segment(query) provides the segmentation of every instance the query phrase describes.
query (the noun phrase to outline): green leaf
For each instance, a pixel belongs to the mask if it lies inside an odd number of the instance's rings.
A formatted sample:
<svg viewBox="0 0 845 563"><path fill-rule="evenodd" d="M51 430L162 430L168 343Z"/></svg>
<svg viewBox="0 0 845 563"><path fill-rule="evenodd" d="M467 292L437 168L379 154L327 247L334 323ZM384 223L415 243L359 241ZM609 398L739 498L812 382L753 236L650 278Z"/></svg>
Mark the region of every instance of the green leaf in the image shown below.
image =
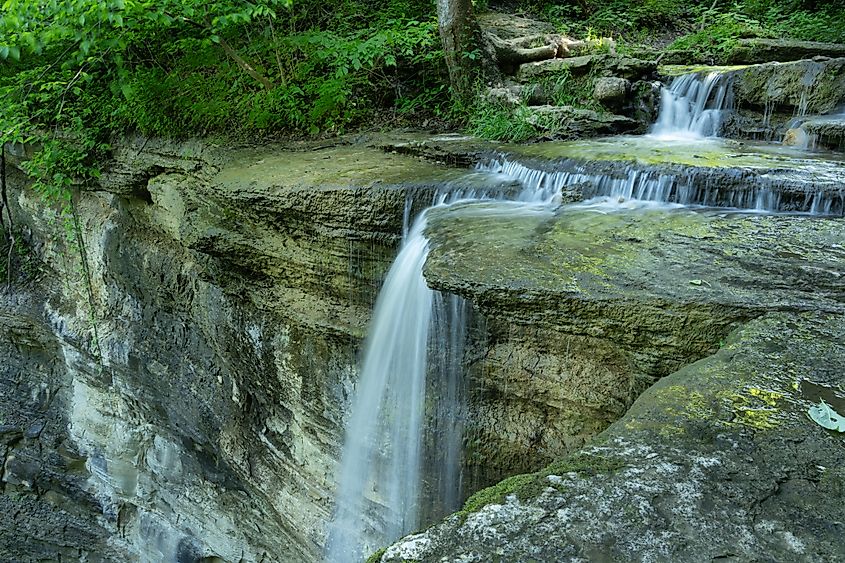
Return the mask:
<svg viewBox="0 0 845 563"><path fill-rule="evenodd" d="M811 419L822 427L840 432L845 432L845 417L834 410L821 399L819 404L815 405L808 410L808 415Z"/></svg>

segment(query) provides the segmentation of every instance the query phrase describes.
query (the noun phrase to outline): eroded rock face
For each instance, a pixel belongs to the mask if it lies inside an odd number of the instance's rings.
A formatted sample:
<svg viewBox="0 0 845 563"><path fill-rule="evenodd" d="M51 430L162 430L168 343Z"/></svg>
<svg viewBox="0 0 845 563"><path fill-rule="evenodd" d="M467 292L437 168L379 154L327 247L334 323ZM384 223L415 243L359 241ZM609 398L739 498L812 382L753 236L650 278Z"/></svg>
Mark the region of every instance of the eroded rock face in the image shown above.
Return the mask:
<svg viewBox="0 0 845 563"><path fill-rule="evenodd" d="M809 561L842 558L843 487L841 438L814 424L805 410L821 396L845 407L843 308L845 257L837 241L843 228L842 220L809 221L794 217L745 217L659 212L602 215L592 211L574 211L555 218L525 217L507 222L499 233L482 213L454 209L442 234L432 223L434 247L426 272L433 285L461 294L476 303L496 332L523 335L491 344L508 347L517 359L520 346L533 348L536 359L548 354L569 360L557 370L529 372L517 361L504 370L478 366L493 371L484 382L508 380L508 393L545 412L548 422L578 412L565 405L550 411L544 384L554 372L575 390L598 373L590 362L617 366L616 381L620 388L716 350L715 354L665 377L641 395L625 415L585 448L533 474L514 477L469 499L466 509L425 532L409 536L386 550L380 561L529 561L610 560L698 561L724 557L753 558L763 552L777 559ZM529 411L514 401L496 410L513 413L514 423L500 431L505 437L532 423ZM579 330L587 320L604 319L601 333ZM613 402L599 399L594 408L610 413ZM647 332L659 350L637 340ZM495 247L495 268L478 256L490 256ZM728 335L730 321L747 324ZM540 445L528 455L545 456L546 450ZM614 326L614 312L629 319ZM620 359L615 364L607 362L609 353Z"/></svg>
<svg viewBox="0 0 845 563"><path fill-rule="evenodd" d="M150 142L123 147L101 186L80 194L75 202L87 258L85 271L75 248L65 244L64 230L15 170L8 170L17 223L31 232L30 243L46 264L39 285L4 296L0 327L3 332L3 371L2 420L3 491L0 500L15 524L0 531L0 559L58 559L171 561L318 560L333 502L334 468L339 456L348 401L357 377L356 358L375 296L399 240L408 196L426 207L438 189L460 189L460 172L407 157L359 147L314 148L305 153L279 149L229 151L204 145L187 161L165 144Z"/></svg>
<svg viewBox="0 0 845 563"><path fill-rule="evenodd" d="M795 116L827 114L834 112L845 102L845 58L828 59L822 58L784 63L772 63L750 66L729 72L736 101L736 112L726 124L724 131L727 136L776 140L780 140Z"/></svg>
<svg viewBox="0 0 845 563"><path fill-rule="evenodd" d="M474 303L486 320L489 341L469 371L479 389L469 433L477 432L483 467L470 469L470 474L508 475L541 459L546 463L565 455L623 414L636 396L653 382L714 351L734 326L773 308L839 310L841 255L814 251L831 243L843 229L842 221L808 221L801 218L747 217L731 219L689 212L615 213L608 215L576 207L555 217L533 215L504 218L470 206L433 215L430 229L433 249L425 270L431 286L460 295Z"/></svg>

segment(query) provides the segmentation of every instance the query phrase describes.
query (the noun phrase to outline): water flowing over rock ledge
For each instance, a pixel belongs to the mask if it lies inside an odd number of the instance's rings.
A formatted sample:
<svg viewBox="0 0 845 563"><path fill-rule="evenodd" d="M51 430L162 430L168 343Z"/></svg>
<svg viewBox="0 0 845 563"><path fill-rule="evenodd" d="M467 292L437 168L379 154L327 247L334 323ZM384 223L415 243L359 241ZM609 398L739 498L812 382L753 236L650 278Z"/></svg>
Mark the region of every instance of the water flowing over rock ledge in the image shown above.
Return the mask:
<svg viewBox="0 0 845 563"><path fill-rule="evenodd" d="M653 136L617 136L601 139L540 143L521 145L487 143L469 138L438 138L394 141L383 144L384 148L437 160L471 164L479 162L481 169L524 180L530 178L564 189L577 199L610 195L687 204L760 210L837 215L845 214L845 192L841 180L845 173L845 156L831 151L811 152L770 144L724 139L665 139Z"/></svg>

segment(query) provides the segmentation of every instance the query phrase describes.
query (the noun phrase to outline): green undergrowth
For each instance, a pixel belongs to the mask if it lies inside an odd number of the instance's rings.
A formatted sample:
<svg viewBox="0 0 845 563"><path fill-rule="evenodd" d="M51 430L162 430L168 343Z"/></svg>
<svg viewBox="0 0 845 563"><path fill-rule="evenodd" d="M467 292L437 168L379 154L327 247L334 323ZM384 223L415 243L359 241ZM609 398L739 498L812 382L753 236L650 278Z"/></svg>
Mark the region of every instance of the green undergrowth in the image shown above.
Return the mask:
<svg viewBox="0 0 845 563"><path fill-rule="evenodd" d="M515 107L502 103L487 101L481 101L474 108L467 121L467 129L470 134L481 138L506 142L522 142L537 136L538 131L531 122L531 111L525 103Z"/></svg>
<svg viewBox="0 0 845 563"><path fill-rule="evenodd" d="M592 97L595 84L595 76L591 73L586 76L575 77L567 67L552 75L545 78L542 83L542 88L547 94L551 103L557 106L570 106L583 109L601 110L601 105Z"/></svg>
<svg viewBox="0 0 845 563"><path fill-rule="evenodd" d="M592 35L613 37L617 41L618 51L624 52L640 45L664 47L671 43L671 48L689 52L691 56L720 61L736 46L736 41L741 38L764 37L831 42L845 42L845 0L822 2L814 0L671 0L576 0L564 2L553 2L549 0L523 0L518 3L521 9L534 16L553 22L560 32L579 37Z"/></svg>
<svg viewBox="0 0 845 563"><path fill-rule="evenodd" d="M595 454L575 453L562 460L557 461L535 473L516 475L503 480L495 485L479 491L469 497L462 509L457 513L464 522L470 514L477 512L485 506L491 504L502 504L508 495L515 495L521 502L538 497L547 487L554 487L548 479L548 475L563 475L569 473L576 473L585 477L590 477L595 475L611 473L624 467L624 463L620 460Z"/></svg>
<svg viewBox="0 0 845 563"><path fill-rule="evenodd" d="M532 112L527 99L516 105L493 100L487 100L481 94L477 103L469 109L469 113L466 120L468 133L484 139L505 142L523 142L539 138L551 138L567 133L566 124L558 120L552 115ZM565 68L554 74L546 77L538 84L551 105L558 106L567 106L577 109L589 109L600 113L606 110L592 97L596 77L592 74L576 77L572 75L570 69Z"/></svg>

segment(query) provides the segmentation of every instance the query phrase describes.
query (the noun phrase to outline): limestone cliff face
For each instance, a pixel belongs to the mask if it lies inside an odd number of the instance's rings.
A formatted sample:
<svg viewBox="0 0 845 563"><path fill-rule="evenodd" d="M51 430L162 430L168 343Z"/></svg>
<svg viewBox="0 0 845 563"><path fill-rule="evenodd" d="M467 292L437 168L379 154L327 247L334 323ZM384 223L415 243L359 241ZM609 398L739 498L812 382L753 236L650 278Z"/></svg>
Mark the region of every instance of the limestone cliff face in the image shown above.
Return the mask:
<svg viewBox="0 0 845 563"><path fill-rule="evenodd" d="M144 560L305 561L318 559L332 505L334 467L339 456L348 401L356 378L356 358L376 292L399 239L406 198L413 197L423 204L456 173L445 168L361 147L337 147L323 151L225 150L197 144L170 145L139 140L122 146L99 187L77 194L75 202L86 258L85 269L73 244L68 245L63 226L29 189L23 174L9 170L16 217L45 266L37 279L4 294L0 326L3 349L0 446L4 461L2 507L15 524L0 531L0 559L45 560L86 557L90 560Z"/></svg>

